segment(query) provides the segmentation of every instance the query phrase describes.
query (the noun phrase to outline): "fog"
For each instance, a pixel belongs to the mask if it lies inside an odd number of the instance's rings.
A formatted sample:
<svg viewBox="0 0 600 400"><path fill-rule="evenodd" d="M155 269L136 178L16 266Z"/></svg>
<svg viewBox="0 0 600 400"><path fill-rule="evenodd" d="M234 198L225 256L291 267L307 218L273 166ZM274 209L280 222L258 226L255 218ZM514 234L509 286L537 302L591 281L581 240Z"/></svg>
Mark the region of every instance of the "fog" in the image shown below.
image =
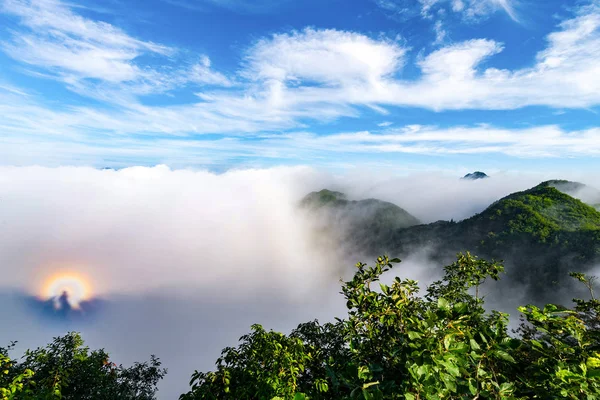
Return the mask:
<svg viewBox="0 0 600 400"><path fill-rule="evenodd" d="M485 180L465 181L449 172L402 176L356 174L338 175L305 167L281 167L258 170L234 170L221 174L195 170L172 170L163 165L151 168L135 167L114 171L80 167L0 167L0 266L2 274L0 320L7 329L0 330L0 346L19 339L19 349L42 345L69 330L81 331L91 348L105 347L115 361L127 364L148 359L150 354L158 355L170 372L160 386L159 399L172 399L187 389L188 380L194 369L209 370L223 347L234 344L255 322L276 330L288 331L301 322L313 319L330 320L335 316L344 316L344 302L339 293L339 278L351 275L352 267L358 260L344 251L344 247L315 234L315 222L297 204L308 192L329 188L347 193L350 199L377 198L395 203L424 222L446 219L462 219L482 210L492 202L512 192L522 190L556 176L499 174ZM94 297L104 300L102 309L84 322L51 322L38 319L22 300L27 296L39 296L44 280L60 271L76 271L88 277ZM429 283L438 277L439 269L423 261L425 257L417 253L393 269L399 275Z"/></svg>

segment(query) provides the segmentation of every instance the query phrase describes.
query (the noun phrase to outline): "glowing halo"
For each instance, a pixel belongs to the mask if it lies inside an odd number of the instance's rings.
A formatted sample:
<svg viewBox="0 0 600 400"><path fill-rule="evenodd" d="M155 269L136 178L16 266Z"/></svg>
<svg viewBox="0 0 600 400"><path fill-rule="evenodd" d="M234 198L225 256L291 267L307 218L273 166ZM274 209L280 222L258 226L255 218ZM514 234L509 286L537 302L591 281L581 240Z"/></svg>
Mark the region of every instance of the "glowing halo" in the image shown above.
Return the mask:
<svg viewBox="0 0 600 400"><path fill-rule="evenodd" d="M90 298L91 296L91 287L85 278L78 274L66 272L68 273L58 273L45 280L42 291L42 297L49 299L56 299L63 295L66 292L68 296L67 299L70 306L75 309L79 308L81 302Z"/></svg>

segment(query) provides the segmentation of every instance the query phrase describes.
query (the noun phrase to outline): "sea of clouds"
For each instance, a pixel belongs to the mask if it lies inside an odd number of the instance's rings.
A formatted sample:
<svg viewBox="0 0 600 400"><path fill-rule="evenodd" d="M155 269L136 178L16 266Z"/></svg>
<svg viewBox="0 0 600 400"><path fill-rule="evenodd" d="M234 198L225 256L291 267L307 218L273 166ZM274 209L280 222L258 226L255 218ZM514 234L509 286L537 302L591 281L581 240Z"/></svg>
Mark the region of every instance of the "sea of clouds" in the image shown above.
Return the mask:
<svg viewBox="0 0 600 400"><path fill-rule="evenodd" d="M106 348L116 361L126 364L147 359L151 353L159 356L170 372L161 384L160 399L173 399L186 390L192 371L210 369L223 347L235 344L254 322L270 328L287 332L299 323L313 319L328 320L344 315L344 303L339 291L339 278L348 277L357 261L337 248L333 242L314 235L316 222L297 205L306 193L324 188L343 191L352 199L377 198L398 204L424 222L446 219L461 220L485 209L490 203L512 192L528 188L552 176L499 173L486 180L466 181L451 173L434 173L399 176L362 173L335 174L306 167L282 167L252 170L233 170L220 174L199 170L172 170L165 166L104 170L82 167L0 167L0 320L6 329L0 329L0 346L19 339L18 350L44 345L54 336L73 330L82 332L91 348ZM50 321L38 319L21 299L38 294L45 279L61 270L73 270L88 276L95 296L103 301L100 311L85 321ZM429 283L439 272L418 254L399 265L395 273Z"/></svg>

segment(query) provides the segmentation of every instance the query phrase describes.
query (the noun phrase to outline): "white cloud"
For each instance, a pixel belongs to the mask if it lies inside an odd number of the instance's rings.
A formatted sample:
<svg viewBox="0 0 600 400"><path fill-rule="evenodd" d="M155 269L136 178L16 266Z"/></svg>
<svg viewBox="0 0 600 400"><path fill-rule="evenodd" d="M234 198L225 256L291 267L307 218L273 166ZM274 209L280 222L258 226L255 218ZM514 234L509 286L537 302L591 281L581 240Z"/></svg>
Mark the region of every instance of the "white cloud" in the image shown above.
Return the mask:
<svg viewBox="0 0 600 400"><path fill-rule="evenodd" d="M212 114L198 109L196 113L182 109L145 109L133 119L124 120L82 108L54 112L38 105L10 97L11 108L3 104L0 94L0 114L8 116L0 121L0 129L5 133L0 140L0 158L3 164L29 165L39 163L46 165L74 164L95 166L164 163L175 166L244 165L270 165L271 161L279 163L306 163L329 166L353 159L353 155L367 155L377 153L426 155L471 154L492 154L526 158L553 157L600 157L600 128L593 128L584 130L568 131L553 125L519 129L508 129L485 125L442 128L431 126L410 125L372 133L367 131L325 135L303 132L256 133L264 125L285 124L286 119L276 120L237 118L222 115L216 120ZM194 138L178 133L194 129L221 132L221 136L209 139ZM378 123L378 128L387 128L393 124L389 121ZM247 133L231 136L231 129L238 129ZM229 118L231 123L222 122Z"/></svg>
<svg viewBox="0 0 600 400"><path fill-rule="evenodd" d="M475 69L477 65L487 58L502 51L502 47L496 42L489 40L478 39L464 42L446 47L429 54L426 58L418 63L424 75L422 81L428 81L436 84L441 81L448 81L463 82L473 79L477 72Z"/></svg>
<svg viewBox="0 0 600 400"><path fill-rule="evenodd" d="M296 135L291 134L283 138L273 138L271 145L277 144L291 148L299 148L353 154L373 154L378 152L422 154L484 154L495 153L523 157L557 157L600 156L600 128L577 131L565 131L555 126L546 126L524 129L502 129L489 126L471 127L459 127L443 129L417 125L391 130L385 133L371 133L367 131L329 135L300 134Z"/></svg>
<svg viewBox="0 0 600 400"><path fill-rule="evenodd" d="M450 11L460 15L465 21L478 21L500 11L505 12L513 21L518 21L518 16L516 10L517 0L420 0L416 1L412 0L375 0L378 6L387 11L392 12L394 17L405 18L409 18L417 15L429 19L440 12Z"/></svg>
<svg viewBox="0 0 600 400"><path fill-rule="evenodd" d="M383 41L375 42L363 38L353 51L379 55L374 65L351 64L346 68L347 61L331 49L312 48L310 38L316 33L308 31L303 35L284 36L284 46L280 43L282 39L277 36L270 40L264 40L250 51L251 56L265 61L259 64L261 68L251 67L251 72L262 72L262 76L276 77L278 83L295 78L294 86L279 85L278 99L299 108L316 101L347 105L416 106L437 110L458 109L512 109L534 105L567 108L591 107L600 103L600 80L593 78L600 73L600 13L597 8L588 8L578 16L561 24L559 30L549 35L548 46L537 55L536 64L532 67L513 70L490 67L482 68L484 60L493 66L493 55L502 51L504 45L488 39L474 39L444 47L425 56L418 63L423 75L415 80L398 79L401 73L401 50L394 44ZM346 42L347 34L323 30L318 36L346 46L355 46L355 41ZM302 53L306 45L309 50L306 55L311 64L292 65L285 61L293 60L297 51ZM269 63L267 56L275 54L281 62ZM314 80L330 85L314 86Z"/></svg>
<svg viewBox="0 0 600 400"><path fill-rule="evenodd" d="M434 27L434 31L436 36L434 41L433 43L434 45L438 45L442 44L446 41L447 37L447 31L444 29L443 24L441 20L439 20L435 22Z"/></svg>
<svg viewBox="0 0 600 400"><path fill-rule="evenodd" d="M375 134L367 131L323 136L305 134L297 137L287 136L290 144L298 147L324 150L328 149L335 152L372 154L377 152L421 154L488 154L493 153L521 157L553 157L600 156L600 128L596 128L578 131L565 131L556 126L545 126L523 129L502 129L489 126L469 127L459 127L443 129L427 126L414 125L398 129L393 129L385 133Z"/></svg>
<svg viewBox="0 0 600 400"><path fill-rule="evenodd" d="M269 12L288 0L163 0L163 1L172 5L196 11L207 11L212 6L223 8L236 12L243 13L264 13Z"/></svg>
<svg viewBox="0 0 600 400"><path fill-rule="evenodd" d="M220 175L200 171L172 170L163 166L152 168L130 168L118 171L102 171L89 168L0 168L3 232L12 231L11 235L0 234L0 265L15 265L11 278L3 281L2 288L15 287L37 294L43 280L57 268L73 267L88 275L94 284L94 292L100 296L110 293L138 293L167 287L208 289L233 277L248 290L275 289L279 284L288 288L278 293L292 297L306 293L319 278L331 277L333 284L337 277L325 268L328 257L312 246L310 227L298 214L296 202L309 191L318 186L319 173L307 168L281 168L259 171L234 171ZM35 250L35 254L26 254L20 251L23 245ZM228 268L219 268L220 260L227 262ZM248 244L248 236L257 237L257 241ZM144 273L144 280L138 279L141 269Z"/></svg>
<svg viewBox="0 0 600 400"><path fill-rule="evenodd" d="M503 50L503 45L488 39L475 39L449 45L420 57L417 64L423 74L415 79L402 79L407 49L396 41L377 39L355 32L310 29L277 34L259 40L246 51L237 77L229 77L214 70L208 57L201 56L178 69L157 66L147 69L136 65L136 54L152 54L166 62L178 51L160 45L135 39L111 25L79 17L59 2L47 0L33 4L25 1L6 0L4 10L20 17L27 29L22 36L31 42L23 46L23 54L11 47L20 39L16 31L7 46L13 56L27 58L39 68L66 81L72 90L104 101L108 107L100 108L64 105L52 108L24 89L9 85L0 86L0 124L8 141L21 142L31 135L68 138L76 143L87 143L96 148L108 148L101 141L114 137L134 143L136 135L170 135L185 136L208 133L245 135L268 131L307 130L310 121L326 122L341 117L359 117L363 106L384 114L390 106L419 107L436 110L473 109L511 109L534 105L548 106L562 109L591 107L600 104L600 31L600 10L596 7L582 8L575 17L562 23L557 30L549 35L547 47L538 53L533 66L514 70L493 68L494 55ZM139 95L181 86L191 83L225 86L219 90L206 88L196 94L199 101L169 106L146 106L139 101ZM55 45L74 65L63 65L52 53L45 54L41 42ZM403 146L400 150L419 153L434 152L430 146ZM486 150L517 154L517 149L494 146ZM86 59L87 50L97 56ZM581 149L584 154L593 154L591 150ZM117 68L108 68L114 62Z"/></svg>
<svg viewBox="0 0 600 400"><path fill-rule="evenodd" d="M185 62L186 66L182 68L173 68L165 66L179 53L177 49L162 45L133 38L120 29L108 23L85 18L73 12L69 7L57 0L5 0L0 4L3 12L17 16L21 24L28 29L12 33L12 39L2 45L4 51L13 58L36 68L45 70L55 78L63 81L73 90L92 97L119 98L122 91L140 94L165 91L190 82L197 84L226 85L231 84L223 75L210 69L210 60L205 55L196 63ZM147 55L163 61L164 67L156 67L138 62L141 55Z"/></svg>
<svg viewBox="0 0 600 400"><path fill-rule="evenodd" d="M211 62L208 56L205 55L201 57L200 61L194 64L187 70L182 71L181 79L184 83L186 79L192 82L203 84L222 86L229 86L233 83L222 74L211 70Z"/></svg>
<svg viewBox="0 0 600 400"><path fill-rule="evenodd" d="M396 43L384 40L376 41L362 34L333 30L316 30L308 28L300 32L293 32L289 34L277 34L270 38L261 40L250 49L246 58L246 64L243 74L251 79L295 83L315 82L329 86L344 86L356 84L377 84L383 79L392 75L402 66L405 50Z"/></svg>
<svg viewBox="0 0 600 400"><path fill-rule="evenodd" d="M167 47L134 39L119 29L107 23L93 21L75 14L66 6L55 0L32 1L28 0L5 0L2 4L2 11L21 17L21 23L31 29L29 33L14 33L12 43L5 44L5 50L13 57L30 64L53 68L72 73L83 78L95 78L115 82L135 80L144 71L132 64L132 60L145 52L167 55L175 51Z"/></svg>
<svg viewBox="0 0 600 400"><path fill-rule="evenodd" d="M466 6L459 10L465 13L467 17L477 17L484 16L497 11L504 11L509 17L515 21L518 21L518 17L515 8L516 0L468 0Z"/></svg>
<svg viewBox="0 0 600 400"><path fill-rule="evenodd" d="M63 333L67 326L58 321L47 322L25 304L19 294L39 295L42 282L60 271L74 271L87 277L94 295L105 301L99 312L88 317L82 326L75 321L68 322L69 329L81 330L88 345L107 349L116 362L131 363L144 360L156 353L170 370L158 396L162 399L174 399L188 387L189 377L195 369L209 370L222 347L233 344L254 323L264 323L268 328L289 329L311 318L333 318L343 303L337 282L346 267L351 267L357 260L347 261L337 248L326 249L314 238L310 219L298 210L297 203L307 192L321 188L327 177L309 168L275 168L267 170L233 171L217 175L206 171L174 170L160 166L154 168L133 167L117 171L80 168L0 167L0 222L0 270L5 278L0 284L0 316L4 325L10 320L11 330L1 329L0 344L19 339L19 344L34 348Z"/></svg>

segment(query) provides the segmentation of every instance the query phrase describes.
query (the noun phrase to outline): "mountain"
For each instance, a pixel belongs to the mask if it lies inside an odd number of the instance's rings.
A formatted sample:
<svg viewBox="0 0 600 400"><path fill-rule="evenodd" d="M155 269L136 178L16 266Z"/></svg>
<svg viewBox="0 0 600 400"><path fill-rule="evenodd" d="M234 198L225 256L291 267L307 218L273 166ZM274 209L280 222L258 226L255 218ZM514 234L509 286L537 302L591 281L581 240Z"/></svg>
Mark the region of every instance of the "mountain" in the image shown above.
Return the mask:
<svg viewBox="0 0 600 400"><path fill-rule="evenodd" d="M489 178L489 176L483 172L479 171L474 171L476 172L466 174L462 179L471 180L475 180Z"/></svg>
<svg viewBox="0 0 600 400"><path fill-rule="evenodd" d="M420 224L419 220L395 204L375 199L353 200L348 200L344 193L324 189L318 192L313 192L304 197L300 204L302 208L316 215L321 223L320 233L336 233L340 235L339 240L352 243L355 247L360 249L373 247L378 238L387 236L391 233L401 229Z"/></svg>
<svg viewBox="0 0 600 400"><path fill-rule="evenodd" d="M396 228L391 224L378 223L382 227L375 236L371 231L356 226L347 239L370 255L388 254L394 257L404 257L426 249L430 259L441 265L451 262L458 252L469 251L483 258L503 260L511 282L516 282L529 286L532 300L542 300L550 287L568 279L567 274L571 271L585 272L600 262L600 212L593 207L556 188L558 187L581 191L586 185L565 181L546 181L528 190L511 194L495 202L482 212L460 222L444 221ZM343 199L343 195L337 193L336 200L324 201L320 207L328 207Z"/></svg>

